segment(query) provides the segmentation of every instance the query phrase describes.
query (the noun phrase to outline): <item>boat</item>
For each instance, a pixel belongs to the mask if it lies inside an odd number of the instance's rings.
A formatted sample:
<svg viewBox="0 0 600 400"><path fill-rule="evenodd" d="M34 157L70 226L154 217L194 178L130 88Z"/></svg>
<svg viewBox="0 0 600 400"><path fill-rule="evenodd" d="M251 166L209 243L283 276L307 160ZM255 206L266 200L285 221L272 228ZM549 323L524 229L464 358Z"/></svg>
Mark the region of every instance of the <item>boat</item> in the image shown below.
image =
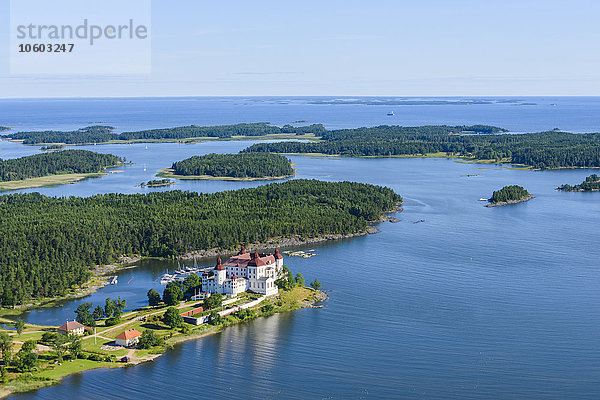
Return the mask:
<svg viewBox="0 0 600 400"><path fill-rule="evenodd" d="M389 113L388 111L387 116L393 116L396 114L392 111L390 112Z"/></svg>
<svg viewBox="0 0 600 400"><path fill-rule="evenodd" d="M173 281L173 275L171 275L167 273L166 273L161 277L160 284L163 285Z"/></svg>
<svg viewBox="0 0 600 400"><path fill-rule="evenodd" d="M488 201L488 199L482 198L480 198L479 201Z"/></svg>
<svg viewBox="0 0 600 400"><path fill-rule="evenodd" d="M117 284L118 282L118 277L116 276L114 276L111 281L110 284L113 285Z"/></svg>

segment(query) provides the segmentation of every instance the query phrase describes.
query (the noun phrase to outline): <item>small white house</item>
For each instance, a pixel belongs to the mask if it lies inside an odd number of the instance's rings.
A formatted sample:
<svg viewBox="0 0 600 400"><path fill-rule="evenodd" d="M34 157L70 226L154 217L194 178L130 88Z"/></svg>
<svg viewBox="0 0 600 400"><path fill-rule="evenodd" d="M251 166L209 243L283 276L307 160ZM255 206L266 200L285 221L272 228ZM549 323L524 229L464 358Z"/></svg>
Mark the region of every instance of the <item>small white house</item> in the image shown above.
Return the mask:
<svg viewBox="0 0 600 400"><path fill-rule="evenodd" d="M129 329L116 336L115 341L116 345L127 347L133 346L138 343L139 339L142 334L135 329Z"/></svg>
<svg viewBox="0 0 600 400"><path fill-rule="evenodd" d="M58 332L66 334L68 334L83 335L85 331L85 326L76 321L68 321L63 325L58 328Z"/></svg>

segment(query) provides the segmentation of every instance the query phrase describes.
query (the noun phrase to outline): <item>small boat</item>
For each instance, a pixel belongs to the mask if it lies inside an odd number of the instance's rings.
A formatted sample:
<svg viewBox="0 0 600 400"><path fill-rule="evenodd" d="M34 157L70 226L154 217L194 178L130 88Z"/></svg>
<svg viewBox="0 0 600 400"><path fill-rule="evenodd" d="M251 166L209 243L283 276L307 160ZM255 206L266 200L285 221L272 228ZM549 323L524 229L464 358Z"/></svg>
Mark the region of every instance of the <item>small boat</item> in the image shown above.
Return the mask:
<svg viewBox="0 0 600 400"><path fill-rule="evenodd" d="M111 281L110 284L113 285L117 284L118 282L118 277L116 276L114 276Z"/></svg>
<svg viewBox="0 0 600 400"><path fill-rule="evenodd" d="M388 111L387 116L393 116L396 114L392 111L390 112L389 113Z"/></svg>
<svg viewBox="0 0 600 400"><path fill-rule="evenodd" d="M482 198L480 198L479 201L488 201L488 199Z"/></svg>

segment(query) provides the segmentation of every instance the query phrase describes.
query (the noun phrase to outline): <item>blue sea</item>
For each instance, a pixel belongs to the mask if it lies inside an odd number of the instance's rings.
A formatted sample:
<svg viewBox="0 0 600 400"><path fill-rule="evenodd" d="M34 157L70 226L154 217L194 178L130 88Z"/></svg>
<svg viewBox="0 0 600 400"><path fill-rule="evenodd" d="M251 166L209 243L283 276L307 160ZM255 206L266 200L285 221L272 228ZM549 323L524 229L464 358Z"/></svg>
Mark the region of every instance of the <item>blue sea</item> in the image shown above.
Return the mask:
<svg viewBox="0 0 600 400"><path fill-rule="evenodd" d="M450 159L368 159L290 156L297 169L297 177L331 181L350 180L389 186L405 198L404 211L395 215L401 222L378 224L379 234L303 247L316 250L317 256L309 259L287 257L284 263L310 281L317 277L330 297L322 309L307 309L243 323L212 336L182 343L155 361L127 369L89 371L65 378L60 385L10 397L22 399L220 398L301 399L600 399L600 250L597 237L600 224L600 193L567 193L554 190L558 185L579 183L594 170L525 171L503 166L461 163ZM558 128L574 132L600 132L600 98L530 98L356 99L314 98L249 98L224 98L0 100L0 123L16 130L76 129L97 121L123 131L194 124L203 125L245 122L269 122L280 125L301 121L322 123L330 129L388 124L491 124L522 133ZM136 164L117 169L121 171L72 185L26 190L56 196L117 192L132 193L174 189L211 192L261 185L255 182L181 181L169 188L152 189L136 187L173 162L198 154L238 152L253 142L218 142L83 146L87 149L123 156ZM125 297L129 309L145 304L148 288L162 289L154 280L174 264L166 261L146 260L137 268L120 272L119 283L53 309L35 310L23 316L32 323L62 324L82 300L101 305L106 297ZM537 197L531 201L508 207L485 208L479 199L508 184L522 185ZM39 153L39 146L25 146L3 140L0 144L0 159ZM210 266L215 260L202 258L198 264Z"/></svg>

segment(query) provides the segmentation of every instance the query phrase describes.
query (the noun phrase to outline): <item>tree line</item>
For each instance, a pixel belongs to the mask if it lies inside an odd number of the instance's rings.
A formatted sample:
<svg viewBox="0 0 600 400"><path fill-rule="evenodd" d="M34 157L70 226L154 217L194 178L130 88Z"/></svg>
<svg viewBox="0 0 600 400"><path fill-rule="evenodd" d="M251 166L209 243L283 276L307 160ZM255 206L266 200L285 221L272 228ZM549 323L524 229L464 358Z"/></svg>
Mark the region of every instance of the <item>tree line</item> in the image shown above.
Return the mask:
<svg viewBox="0 0 600 400"><path fill-rule="evenodd" d="M521 164L540 169L572 167L600 167L600 133L576 134L557 131L523 134L504 134L504 129L488 126L476 125L474 126L426 126L414 127L386 126L328 131L322 135L322 141L312 142L292 142L258 143L243 151L248 152L309 153L339 154L345 156L379 156L420 155L443 152L451 156L466 157L482 160L493 160ZM458 134L462 132L472 132L478 134Z"/></svg>
<svg viewBox="0 0 600 400"><path fill-rule="evenodd" d="M123 161L118 157L110 154L104 154L83 150L65 150L33 155L14 159L0 160L0 181L11 181L57 174L80 173L94 173L103 171L106 167L117 165Z"/></svg>
<svg viewBox="0 0 600 400"><path fill-rule="evenodd" d="M263 242L271 238L299 236L307 238L328 234L348 234L366 231L368 221L377 219L384 211L392 209L402 198L388 188L360 183L344 182L331 183L313 180L293 180L287 182L267 185L256 188L210 194L203 194L175 191L145 194L106 194L83 198L76 197L60 198L47 197L37 193L16 194L0 196L0 302L6 306L13 306L31 298L63 295L74 285L82 284L90 278L90 267L99 264L109 264L122 254L139 254L145 256L172 257L194 250L214 248L234 248L241 243Z"/></svg>
<svg viewBox="0 0 600 400"><path fill-rule="evenodd" d="M95 125L83 128L73 131L44 131L16 132L3 136L15 140L20 140L25 144L83 144L102 143L117 139L120 135L113 133L114 128L110 126Z"/></svg>
<svg viewBox="0 0 600 400"><path fill-rule="evenodd" d="M224 138L230 138L234 136L260 136L272 134L292 133L298 135L303 135L307 133L314 133L318 135L325 132L325 128L319 124L296 127L288 124L280 127L266 123L242 123L233 125L203 126L194 125L178 127L125 132L118 134L113 132L114 128L109 126L92 126L73 131L45 131L17 132L5 136L14 140L22 140L24 144L48 144L52 143L77 144L105 143L110 141L119 140L177 140L201 137Z"/></svg>
<svg viewBox="0 0 600 400"><path fill-rule="evenodd" d="M172 168L176 175L192 176L197 175L207 175L216 177L257 178L287 176L293 175L293 171L289 159L283 156L271 153L249 153L227 154L218 154L213 153L201 156L194 156L178 162L173 163Z"/></svg>

